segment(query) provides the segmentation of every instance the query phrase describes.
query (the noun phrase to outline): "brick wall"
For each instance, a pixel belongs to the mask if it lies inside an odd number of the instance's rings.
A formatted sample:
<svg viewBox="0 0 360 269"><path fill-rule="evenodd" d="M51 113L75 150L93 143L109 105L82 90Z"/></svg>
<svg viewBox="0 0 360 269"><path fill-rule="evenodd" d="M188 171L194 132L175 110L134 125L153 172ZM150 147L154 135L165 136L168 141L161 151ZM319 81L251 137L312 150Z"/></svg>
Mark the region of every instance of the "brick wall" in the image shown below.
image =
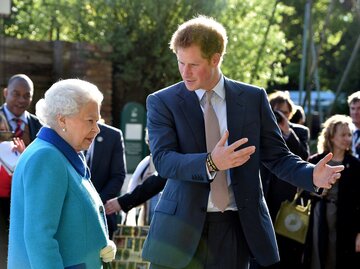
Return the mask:
<svg viewBox="0 0 360 269"><path fill-rule="evenodd" d="M4 38L2 37L0 41L0 83L1 91L6 85L9 78L16 73L23 73L29 76L33 80L35 89L34 96L30 111L34 113L34 108L37 101L43 96L45 92L52 84L60 79L73 78L78 78L87 80L97 85L104 95L104 99L101 112L102 116L108 124L113 124L112 111L112 64L109 58L111 51L111 47L101 47L86 43L72 43L60 41L46 42L40 41L21 40L13 38ZM1 94L0 103L4 102L3 94Z"/></svg>

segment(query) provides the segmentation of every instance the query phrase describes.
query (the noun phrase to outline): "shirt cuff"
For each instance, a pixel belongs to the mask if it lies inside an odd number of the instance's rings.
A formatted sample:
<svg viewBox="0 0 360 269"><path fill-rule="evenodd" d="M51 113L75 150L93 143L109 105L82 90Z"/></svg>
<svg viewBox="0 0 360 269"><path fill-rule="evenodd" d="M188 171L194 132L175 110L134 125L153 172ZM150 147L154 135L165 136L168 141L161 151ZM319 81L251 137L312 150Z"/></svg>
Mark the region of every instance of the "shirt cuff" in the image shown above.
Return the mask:
<svg viewBox="0 0 360 269"><path fill-rule="evenodd" d="M317 194L318 192L319 194L320 188L314 185L313 186L314 190Z"/></svg>
<svg viewBox="0 0 360 269"><path fill-rule="evenodd" d="M214 179L217 173L216 171L210 172L206 164L206 169L208 177L209 182L212 182Z"/></svg>

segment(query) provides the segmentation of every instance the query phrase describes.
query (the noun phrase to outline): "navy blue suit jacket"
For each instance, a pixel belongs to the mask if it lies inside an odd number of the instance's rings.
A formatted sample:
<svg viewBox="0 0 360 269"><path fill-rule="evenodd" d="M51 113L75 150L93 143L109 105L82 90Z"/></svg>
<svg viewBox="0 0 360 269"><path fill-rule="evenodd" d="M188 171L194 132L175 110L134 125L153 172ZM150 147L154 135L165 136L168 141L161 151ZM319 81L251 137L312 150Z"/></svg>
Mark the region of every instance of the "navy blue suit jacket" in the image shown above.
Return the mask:
<svg viewBox="0 0 360 269"><path fill-rule="evenodd" d="M144 203L151 198L162 191L166 183L166 179L163 178L158 175L152 175L146 179L143 183L136 186L132 192L123 195L117 198L122 210L126 213L133 208L138 206Z"/></svg>
<svg viewBox="0 0 360 269"><path fill-rule="evenodd" d="M107 200L117 197L119 194L125 179L126 173L123 136L121 130L105 124L99 124L100 132L94 140L94 149L91 162L91 181L99 194L104 204L105 204ZM107 215L110 236L116 228L116 218L115 213L111 215Z"/></svg>
<svg viewBox="0 0 360 269"><path fill-rule="evenodd" d="M144 245L142 254L144 259L159 265L175 268L181 268L187 265L193 256L199 243L205 219L210 188L206 167L206 146L203 115L196 93L188 90L182 81L148 96L147 101L147 125L149 132L150 146L156 169L163 178L168 178L162 195L157 205L147 238ZM279 258L273 226L269 214L263 195L262 186L259 174L259 167L261 162L280 178L284 179L291 183L310 191L314 191L312 177L313 165L307 163L289 151L284 142L267 99L266 92L260 88L225 78L225 89L227 112L227 124L229 132L228 145L241 138L248 137L248 145L254 145L257 149L248 162L239 167L230 169L231 184L234 194L242 229L250 251L261 265L267 265L277 262Z"/></svg>

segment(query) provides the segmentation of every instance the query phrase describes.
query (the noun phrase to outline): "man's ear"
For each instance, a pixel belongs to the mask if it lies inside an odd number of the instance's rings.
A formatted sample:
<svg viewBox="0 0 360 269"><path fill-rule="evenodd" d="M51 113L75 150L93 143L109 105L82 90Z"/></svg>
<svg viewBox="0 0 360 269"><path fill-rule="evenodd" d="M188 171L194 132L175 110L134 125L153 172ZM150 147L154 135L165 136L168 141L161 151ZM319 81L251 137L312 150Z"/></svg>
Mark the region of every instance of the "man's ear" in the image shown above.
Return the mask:
<svg viewBox="0 0 360 269"><path fill-rule="evenodd" d="M214 66L218 66L220 63L221 57L220 53L216 53L212 56L211 60L211 64Z"/></svg>
<svg viewBox="0 0 360 269"><path fill-rule="evenodd" d="M5 88L3 90L3 95L5 99L6 99L6 98L8 94L8 90L9 89Z"/></svg>

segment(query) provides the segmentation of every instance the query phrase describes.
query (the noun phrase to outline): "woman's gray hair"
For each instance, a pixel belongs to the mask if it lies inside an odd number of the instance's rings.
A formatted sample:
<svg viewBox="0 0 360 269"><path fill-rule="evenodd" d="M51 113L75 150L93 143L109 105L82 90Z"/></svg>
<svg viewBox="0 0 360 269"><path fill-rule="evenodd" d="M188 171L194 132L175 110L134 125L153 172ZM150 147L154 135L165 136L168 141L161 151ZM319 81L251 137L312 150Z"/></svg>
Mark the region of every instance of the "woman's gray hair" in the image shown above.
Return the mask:
<svg viewBox="0 0 360 269"><path fill-rule="evenodd" d="M83 106L92 101L94 101L100 105L103 100L103 95L95 85L89 82L79 79L64 79L66 80L61 80L53 84L46 92L43 98L36 103L36 114L41 121L46 125L54 129L57 125L57 115L65 116L69 116L77 114Z"/></svg>

